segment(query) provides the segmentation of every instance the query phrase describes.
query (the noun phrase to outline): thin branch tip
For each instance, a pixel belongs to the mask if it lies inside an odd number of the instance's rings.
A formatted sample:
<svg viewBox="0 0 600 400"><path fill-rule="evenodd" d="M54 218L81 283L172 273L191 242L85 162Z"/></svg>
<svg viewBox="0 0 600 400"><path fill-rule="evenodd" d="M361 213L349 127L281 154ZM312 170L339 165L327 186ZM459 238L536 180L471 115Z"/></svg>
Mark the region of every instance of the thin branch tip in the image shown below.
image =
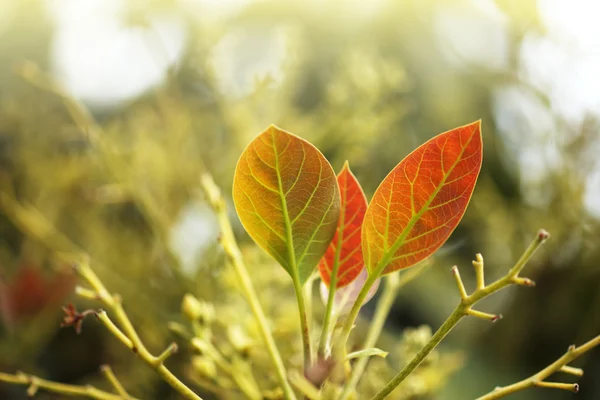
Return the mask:
<svg viewBox="0 0 600 400"><path fill-rule="evenodd" d="M516 277L514 280L514 282L515 284L527 287L534 287L536 286L536 282L529 278Z"/></svg>
<svg viewBox="0 0 600 400"><path fill-rule="evenodd" d="M579 392L579 386L577 383L569 384L571 383L554 382L538 381L534 381L534 386L545 388L555 389L569 391L575 393Z"/></svg>
<svg viewBox="0 0 600 400"><path fill-rule="evenodd" d="M459 293L462 301L464 301L467 299L468 295L465 288L463 283L457 266L453 266L451 270L452 273L455 278Z"/></svg>
<svg viewBox="0 0 600 400"><path fill-rule="evenodd" d="M569 374L574 376L581 377L584 375L584 370L580 368L571 367L567 365L563 365L559 370L561 372Z"/></svg>
<svg viewBox="0 0 600 400"><path fill-rule="evenodd" d="M178 351L178 345L174 342L172 342L159 356L155 358L154 363L155 361L155 365L161 365L170 357Z"/></svg>
<svg viewBox="0 0 600 400"><path fill-rule="evenodd" d="M540 229L537 234L538 240L543 241L541 242L545 241L550 238L550 233L544 229Z"/></svg>
<svg viewBox="0 0 600 400"><path fill-rule="evenodd" d="M468 315L482 319L487 320L493 323L503 318L502 314L492 314L479 311L473 309L469 309L466 311L467 315Z"/></svg>

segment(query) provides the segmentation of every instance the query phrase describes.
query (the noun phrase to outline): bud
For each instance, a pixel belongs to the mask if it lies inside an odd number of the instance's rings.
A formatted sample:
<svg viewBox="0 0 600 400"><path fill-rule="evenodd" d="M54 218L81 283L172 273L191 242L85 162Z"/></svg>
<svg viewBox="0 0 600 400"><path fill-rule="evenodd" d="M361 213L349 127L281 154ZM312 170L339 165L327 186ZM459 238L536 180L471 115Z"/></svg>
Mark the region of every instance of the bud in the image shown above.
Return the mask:
<svg viewBox="0 0 600 400"><path fill-rule="evenodd" d="M234 348L239 353L243 355L247 355L250 349L253 345L253 341L247 334L245 330L239 325L230 325L227 329L227 333L229 341Z"/></svg>
<svg viewBox="0 0 600 400"><path fill-rule="evenodd" d="M192 365L195 371L202 376L212 379L216 378L217 374L215 362L211 359L207 357L203 356L193 356L192 359Z"/></svg>
<svg viewBox="0 0 600 400"><path fill-rule="evenodd" d="M182 302L182 311L185 316L191 321L198 321L204 324L209 325L214 321L215 317L215 311L213 305L210 303L199 301L197 298L190 294L186 294Z"/></svg>

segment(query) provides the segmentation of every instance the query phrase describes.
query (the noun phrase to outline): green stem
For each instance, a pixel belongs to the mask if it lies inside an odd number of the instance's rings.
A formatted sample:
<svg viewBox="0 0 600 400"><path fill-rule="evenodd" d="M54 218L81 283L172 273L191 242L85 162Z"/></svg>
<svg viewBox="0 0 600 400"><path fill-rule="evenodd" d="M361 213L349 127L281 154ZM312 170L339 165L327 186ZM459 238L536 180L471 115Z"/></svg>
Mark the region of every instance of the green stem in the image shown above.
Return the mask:
<svg viewBox="0 0 600 400"><path fill-rule="evenodd" d="M102 372L118 394L125 400L134 400L127 392L115 375L109 365L105 365L101 366L101 372Z"/></svg>
<svg viewBox="0 0 600 400"><path fill-rule="evenodd" d="M287 399L295 400L296 396L287 379L287 373L280 354L278 350L269 327L267 320L253 285L237 244L228 216L224 200L219 189L214 182L211 176L204 173L201 179L201 183L210 204L216 212L221 230L221 242L225 252L234 268L246 299L257 322L259 329L261 335L271 359L274 365L276 374L283 391L284 397Z"/></svg>
<svg viewBox="0 0 600 400"><path fill-rule="evenodd" d="M330 278L328 298L323 323L322 330L319 342L318 355L319 358L324 358L327 356L328 348L330 341L330 335L332 331L331 327L332 321L333 306L335 301L335 297L337 282L337 276L339 268L339 262L342 244L342 234L338 230L338 240L336 248L335 256ZM342 209L340 218L343 218L344 211Z"/></svg>
<svg viewBox="0 0 600 400"><path fill-rule="evenodd" d="M313 363L313 357L310 333L303 288L298 277L296 275L293 279L294 288L296 295L298 306L301 329L301 333L303 345L304 363L304 370L306 371Z"/></svg>
<svg viewBox="0 0 600 400"><path fill-rule="evenodd" d="M303 291L304 296L307 319L309 324L308 327L309 333L311 330L311 326L310 324L314 317L313 310L313 294L314 284L317 278L318 273L313 273L305 283L303 287L304 293ZM314 355L313 351L314 349L311 344L311 360L314 360Z"/></svg>
<svg viewBox="0 0 600 400"><path fill-rule="evenodd" d="M362 288L350 312L346 318L346 322L334 349L336 359L343 360L346 349L346 345L355 321L368 293L380 274L374 273L369 275Z"/></svg>
<svg viewBox="0 0 600 400"><path fill-rule="evenodd" d="M464 306L461 304L455 308L455 309L445 322L440 327L428 342L404 368L376 395L371 400L379 400L384 399L403 381L415 370L432 350L437 346L465 315Z"/></svg>
<svg viewBox="0 0 600 400"><path fill-rule="evenodd" d="M387 277L385 288L379 300L373 319L370 323L369 330L363 348L365 349L375 347L393 303L400 288L398 274L392 274ZM353 367L350 378L338 400L344 400L348 398L355 389L370 359L369 357L363 357L358 360Z"/></svg>
<svg viewBox="0 0 600 400"><path fill-rule="evenodd" d="M400 289L410 282L418 277L433 264L430 262L425 262L401 274L391 274L386 277L386 285L377 304L376 310L372 320L370 323L367 337L363 346L364 349L375 347L395 299ZM370 359L369 357L365 357L358 360L353 367L350 378L338 400L346 400L355 389L359 382Z"/></svg>
<svg viewBox="0 0 600 400"><path fill-rule="evenodd" d="M583 375L583 371L577 368L568 367L568 364L583 354L600 345L600 336L597 336L586 343L578 347L570 346L565 354L548 366L534 375L519 382L503 387L499 387L476 400L495 400L531 387L543 387L559 389L577 392L579 388L578 384L566 383L545 382L545 379L557 372L563 372L578 376Z"/></svg>
<svg viewBox="0 0 600 400"><path fill-rule="evenodd" d="M493 322L501 317L472 310L472 306L480 300L510 285L515 284L527 286L532 286L533 282L526 278L520 278L519 274L529 260L544 241L548 239L549 235L546 231L540 230L535 238L517 262L509 271L506 275L488 286L478 287L471 295L467 296L456 266L452 270L455 276L461 295L461 301L448 318L435 333L428 342L415 356L383 389L372 398L372 400L379 400L383 399L399 386L421 363L427 356L446 336L458 323L464 316L471 315L490 320ZM479 265L483 267L483 259L481 255L477 255L477 260L473 263L476 268L477 278L478 282L483 282L483 268L478 268Z"/></svg>

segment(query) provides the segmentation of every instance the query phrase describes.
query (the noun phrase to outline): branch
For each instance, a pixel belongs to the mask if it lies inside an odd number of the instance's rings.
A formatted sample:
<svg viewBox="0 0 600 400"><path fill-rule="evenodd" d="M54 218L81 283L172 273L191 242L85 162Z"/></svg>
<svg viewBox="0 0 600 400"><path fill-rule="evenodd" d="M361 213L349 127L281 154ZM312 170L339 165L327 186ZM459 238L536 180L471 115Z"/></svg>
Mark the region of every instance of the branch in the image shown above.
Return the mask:
<svg viewBox="0 0 600 400"><path fill-rule="evenodd" d="M84 251L74 244L65 236L54 228L37 209L31 206L24 207L6 193L0 193L0 205L14 224L25 232L38 240L50 249L56 252L61 261L74 265L74 269L80 277L86 281L91 288L81 288L77 290L78 294L87 299L93 298L104 304L109 311L113 314L116 321L120 326L120 330L109 318L107 314L102 311L96 313L100 320L108 327L110 332L135 353L152 368L174 389L186 399L196 400L202 399L173 374L164 364L164 359L152 355L146 348L122 306L122 299L117 295L113 295L109 292L89 265L89 258Z"/></svg>
<svg viewBox="0 0 600 400"><path fill-rule="evenodd" d="M578 392L579 388L579 384L551 382L546 382L546 379L557 372L562 372L580 377L584 374L582 369L567 366L567 365L585 353L600 345L600 335L578 347L574 345L570 346L565 354L547 367L532 376L521 381L504 387L498 387L491 392L477 399L478 400L495 400L528 388L535 387L543 387Z"/></svg>
<svg viewBox="0 0 600 400"><path fill-rule="evenodd" d="M548 231L540 230L530 245L525 251L521 257L505 276L487 286L485 284L483 270L483 258L479 253L473 263L475 269L477 284L476 290L471 295L467 295L457 267L451 268L456 280L461 300L449 317L434 334L429 341L416 355L382 390L374 396L371 400L382 400L401 384L421 363L427 356L459 322L464 317L470 315L493 322L501 318L501 315L494 315L475 310L471 308L480 300L504 288L513 284L532 287L534 282L527 278L520 278L519 274L536 251L549 237Z"/></svg>
<svg viewBox="0 0 600 400"><path fill-rule="evenodd" d="M91 286L97 297L114 315L116 320L121 327L121 329L114 325L105 312L101 310L98 314L98 317L113 335L140 357L144 362L157 371L158 374L174 389L186 399L195 400L200 400L202 399L181 381L164 365L164 361L175 352L176 346L171 345L162 353L158 357L151 354L145 346L142 341L122 306L122 299L117 295L111 295L89 265L88 257L84 256L82 260L76 264L75 269L78 274Z"/></svg>
<svg viewBox="0 0 600 400"><path fill-rule="evenodd" d="M130 396L115 375L109 365L102 365L100 369L103 374L104 374L106 378L111 384L115 390L123 399L128 400L134 400L132 396Z"/></svg>
<svg viewBox="0 0 600 400"><path fill-rule="evenodd" d="M262 337L268 352L276 370L277 377L284 393L285 398L295 400L296 397L286 377L286 370L279 352L277 348L264 313L237 244L227 213L225 201L219 189L209 174L206 173L201 176L201 185L208 202L216 213L221 230L220 242L229 260L233 266L246 298L257 322Z"/></svg>
<svg viewBox="0 0 600 400"><path fill-rule="evenodd" d="M0 381L16 385L23 385L27 386L27 393L29 397L33 397L40 390L42 390L66 396L76 396L100 400L138 400L126 394L120 394L118 395L103 391L93 386L89 385L83 386L67 384L46 380L33 375L26 374L21 372L14 374L0 373Z"/></svg>

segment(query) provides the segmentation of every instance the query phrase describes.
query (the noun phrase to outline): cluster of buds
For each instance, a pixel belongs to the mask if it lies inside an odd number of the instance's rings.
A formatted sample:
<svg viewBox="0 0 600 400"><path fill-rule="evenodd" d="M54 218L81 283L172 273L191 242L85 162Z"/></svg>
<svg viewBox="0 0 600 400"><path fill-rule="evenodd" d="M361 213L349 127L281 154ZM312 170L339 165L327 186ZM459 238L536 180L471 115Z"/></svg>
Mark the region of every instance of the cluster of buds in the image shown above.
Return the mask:
<svg viewBox="0 0 600 400"><path fill-rule="evenodd" d="M198 383L207 387L214 387L235 389L235 386L249 398L262 398L261 393L253 375L250 360L250 352L254 342L241 325L227 325L226 330L226 335L219 335L214 337L225 337L227 341L220 343L213 339L213 330L217 321L215 308L213 304L199 300L191 294L186 294L182 302L182 312L191 325L193 334L190 340L190 345L196 352L191 361L191 366L193 373L193 377Z"/></svg>

